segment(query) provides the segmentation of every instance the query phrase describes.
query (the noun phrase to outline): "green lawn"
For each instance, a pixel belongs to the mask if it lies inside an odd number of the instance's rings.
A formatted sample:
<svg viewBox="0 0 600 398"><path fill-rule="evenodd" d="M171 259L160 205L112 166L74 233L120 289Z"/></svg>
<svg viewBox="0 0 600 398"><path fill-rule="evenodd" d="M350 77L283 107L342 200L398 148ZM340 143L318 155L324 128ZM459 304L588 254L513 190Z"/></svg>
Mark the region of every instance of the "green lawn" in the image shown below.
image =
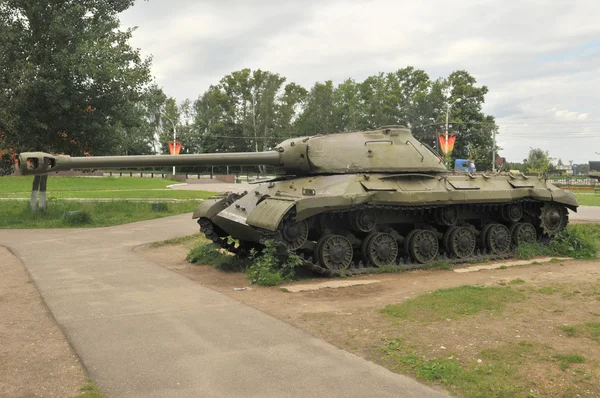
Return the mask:
<svg viewBox="0 0 600 398"><path fill-rule="evenodd" d="M129 198L133 199L142 198L171 199L204 199L213 195L213 193L204 191L183 191L173 190L165 187L179 182L169 179L159 179L132 177L56 177L52 176L48 179L47 194L48 198L113 198L122 199ZM0 198L30 198L33 177L7 177L0 179Z"/></svg>
<svg viewBox="0 0 600 398"><path fill-rule="evenodd" d="M177 181L169 179L130 177L62 177L50 176L48 180L48 191L79 191L102 190L126 190L141 189L145 190L152 189L165 189L168 185L177 184ZM31 192L33 177L29 176L26 177L6 177L0 178L0 193Z"/></svg>
<svg viewBox="0 0 600 398"><path fill-rule="evenodd" d="M6 198L10 200L0 200L0 228L49 228L72 227L96 227L116 225L132 222L151 219L193 211L201 200L213 195L213 193L204 191L185 191L173 190L165 187L178 182L169 179L101 177L59 177L51 176L48 181L48 209L44 214L32 213L28 207L28 201L9 199L30 198L33 177L0 177L0 198ZM152 210L151 204L146 202L131 202L124 199L142 199L140 198L161 200L170 199L189 200L181 203L169 203L167 211L158 212ZM72 225L64 221L64 214L70 211L83 211L89 214L91 221L84 224ZM76 200L61 200L66 199L116 199L111 202L80 202Z"/></svg>
<svg viewBox="0 0 600 398"><path fill-rule="evenodd" d="M193 201L177 203L168 203L168 211L153 211L151 203L118 201L112 202L83 202L55 200L49 202L47 211L43 213L32 213L29 209L27 201L0 201L0 228L12 229L17 228L54 228L77 227L100 227L124 224L132 222L152 219L194 211L198 203ZM64 221L64 214L69 211L84 211L90 215L91 221L85 224L72 225Z"/></svg>
<svg viewBox="0 0 600 398"><path fill-rule="evenodd" d="M577 199L579 205L588 206L600 206L600 195L596 195L593 191L591 193L585 192L586 193L577 192L573 192L575 195Z"/></svg>

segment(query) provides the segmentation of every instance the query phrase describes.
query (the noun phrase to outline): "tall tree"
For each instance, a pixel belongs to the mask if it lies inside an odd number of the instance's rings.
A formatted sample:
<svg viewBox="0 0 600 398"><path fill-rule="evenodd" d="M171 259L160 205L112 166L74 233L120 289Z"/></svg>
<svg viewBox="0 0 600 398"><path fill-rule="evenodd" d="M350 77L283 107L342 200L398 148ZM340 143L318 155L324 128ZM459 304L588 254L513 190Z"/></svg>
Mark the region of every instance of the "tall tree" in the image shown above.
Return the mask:
<svg viewBox="0 0 600 398"><path fill-rule="evenodd" d="M482 107L488 90L486 86L477 87L475 78L466 71L454 71L449 77L441 82L449 96L445 101L445 105L439 114L437 119L441 127L446 116L447 106L460 98L460 102L451 107L449 117L452 127L452 131L457 133L457 137L455 147L452 153L452 165L454 159L469 158L474 161L478 170L491 170L492 152L494 147L492 130L497 130L494 117L483 114Z"/></svg>
<svg viewBox="0 0 600 398"><path fill-rule="evenodd" d="M121 136L140 126L140 111L136 108L150 79L150 59L142 59L138 51L129 45L132 29L120 31L118 14L133 5L133 0L85 0L79 1L63 0L41 1L5 0L0 3L0 103L0 131L4 133L7 144L19 150L42 150L79 155L84 153L101 154L118 151Z"/></svg>
<svg viewBox="0 0 600 398"><path fill-rule="evenodd" d="M310 91L303 112L299 117L297 121L296 126L299 135L312 135L322 133L329 133L338 131L335 121L334 116L333 96L334 92L333 82L329 80L324 83L316 83Z"/></svg>
<svg viewBox="0 0 600 398"><path fill-rule="evenodd" d="M543 173L548 171L552 169L552 163L551 165L552 158L550 158L548 151L545 151L539 148L532 148L529 153L527 160L526 158L527 171L534 173Z"/></svg>

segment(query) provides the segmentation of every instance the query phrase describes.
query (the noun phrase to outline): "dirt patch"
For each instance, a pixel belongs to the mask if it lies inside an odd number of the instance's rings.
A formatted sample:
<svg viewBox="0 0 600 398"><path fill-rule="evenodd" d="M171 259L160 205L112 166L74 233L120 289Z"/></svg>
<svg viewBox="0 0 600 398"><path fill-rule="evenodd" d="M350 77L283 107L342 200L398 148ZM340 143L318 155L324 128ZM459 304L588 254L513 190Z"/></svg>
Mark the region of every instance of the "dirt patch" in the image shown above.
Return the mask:
<svg viewBox="0 0 600 398"><path fill-rule="evenodd" d="M80 393L80 387L86 383L87 376L77 356L72 349L43 301L21 262L6 249L0 246L0 311L0 397L63 397L75 396Z"/></svg>
<svg viewBox="0 0 600 398"><path fill-rule="evenodd" d="M398 371L410 373L411 367L401 366L408 353L418 353L419 358L450 358L474 369L493 363L501 364L512 363L515 381L527 396L600 396L600 337L597 341L585 329L586 325L600 322L600 261L573 261L526 265L501 269L462 273L447 271L416 271L398 274L376 275L377 283L338 288L330 288L292 293L288 291L293 284L272 288L251 287L241 292L234 288L249 287L246 277L239 273L224 273L207 266L190 265L185 260L188 249L178 245L155 248L138 248L139 254L188 278L274 316L344 349ZM400 303L430 291L462 285L497 286L521 291L525 299L510 304L500 313L483 312L463 318L424 323L386 316L381 310L385 305ZM582 355L586 362L565 365L558 358L562 355ZM403 357L391 355L385 349L391 341L403 347ZM327 282L326 277L299 281L297 285ZM579 331L577 336L570 336L564 331L565 326L573 326ZM371 274L348 279L354 281L375 279ZM460 389L455 393L466 396L474 395ZM509 396L522 396L514 391ZM453 385L444 385L451 390Z"/></svg>

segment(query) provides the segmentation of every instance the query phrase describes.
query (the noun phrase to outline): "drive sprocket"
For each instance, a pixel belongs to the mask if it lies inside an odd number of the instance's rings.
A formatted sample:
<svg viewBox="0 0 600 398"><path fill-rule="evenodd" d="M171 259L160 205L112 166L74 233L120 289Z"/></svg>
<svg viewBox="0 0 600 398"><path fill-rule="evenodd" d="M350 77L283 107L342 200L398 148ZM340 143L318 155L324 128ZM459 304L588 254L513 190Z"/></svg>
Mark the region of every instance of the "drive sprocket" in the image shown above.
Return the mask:
<svg viewBox="0 0 600 398"><path fill-rule="evenodd" d="M565 229L568 223L568 212L565 207L554 203L544 203L541 208L539 219L540 221L540 227L545 235L552 237L561 232Z"/></svg>

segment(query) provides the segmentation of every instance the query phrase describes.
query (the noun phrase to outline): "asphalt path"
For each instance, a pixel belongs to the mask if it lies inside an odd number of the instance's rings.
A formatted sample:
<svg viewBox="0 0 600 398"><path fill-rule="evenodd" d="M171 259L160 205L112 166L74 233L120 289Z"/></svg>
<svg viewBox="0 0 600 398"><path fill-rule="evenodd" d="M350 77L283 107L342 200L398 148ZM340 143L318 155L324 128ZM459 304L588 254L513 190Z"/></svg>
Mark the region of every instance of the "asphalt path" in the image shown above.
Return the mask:
<svg viewBox="0 0 600 398"><path fill-rule="evenodd" d="M176 216L114 227L90 229L0 230L0 244L8 247L22 260L52 313L92 377L109 397L421 397L439 397L446 396L413 380L339 349L268 315L200 285L136 255L132 249L139 245L198 232L190 214Z"/></svg>

